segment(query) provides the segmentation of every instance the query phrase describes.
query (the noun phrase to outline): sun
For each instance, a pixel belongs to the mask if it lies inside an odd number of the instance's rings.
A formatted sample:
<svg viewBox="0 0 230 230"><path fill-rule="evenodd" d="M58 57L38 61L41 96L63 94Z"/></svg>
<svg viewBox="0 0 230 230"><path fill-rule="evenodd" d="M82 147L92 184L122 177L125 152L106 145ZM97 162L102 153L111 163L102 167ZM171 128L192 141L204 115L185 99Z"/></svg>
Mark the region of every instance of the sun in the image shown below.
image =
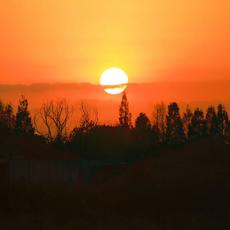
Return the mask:
<svg viewBox="0 0 230 230"><path fill-rule="evenodd" d="M128 77L124 71L119 68L115 67L110 67L112 68L109 68L103 72L100 78L100 84L103 88L106 93L113 95L119 94L123 92L127 87L128 83Z"/></svg>

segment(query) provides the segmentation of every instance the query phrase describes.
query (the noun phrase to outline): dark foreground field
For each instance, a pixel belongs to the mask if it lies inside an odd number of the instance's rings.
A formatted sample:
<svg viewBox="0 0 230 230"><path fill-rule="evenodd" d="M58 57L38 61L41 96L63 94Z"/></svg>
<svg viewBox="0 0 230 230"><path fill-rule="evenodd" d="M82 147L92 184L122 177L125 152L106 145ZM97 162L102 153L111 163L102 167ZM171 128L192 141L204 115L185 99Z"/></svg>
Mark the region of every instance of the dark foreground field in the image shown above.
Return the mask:
<svg viewBox="0 0 230 230"><path fill-rule="evenodd" d="M49 230L56 229L83 229L152 229L161 230L182 229L207 229L212 230L230 229L230 146L218 141L204 140L178 147L160 149L151 154L142 161L138 161L127 167L116 167L104 169L97 173L92 183L85 185L81 185L73 191L67 191L62 189L49 191L34 189L12 191L5 193L2 189L2 197L0 229L34 229L45 229Z"/></svg>

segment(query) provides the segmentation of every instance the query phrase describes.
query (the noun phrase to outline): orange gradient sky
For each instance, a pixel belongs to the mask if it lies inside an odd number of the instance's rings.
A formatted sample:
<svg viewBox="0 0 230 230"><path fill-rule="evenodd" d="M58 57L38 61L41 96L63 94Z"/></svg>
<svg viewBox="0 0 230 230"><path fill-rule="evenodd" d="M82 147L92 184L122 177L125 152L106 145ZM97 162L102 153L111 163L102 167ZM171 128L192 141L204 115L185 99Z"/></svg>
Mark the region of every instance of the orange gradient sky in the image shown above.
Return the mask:
<svg viewBox="0 0 230 230"><path fill-rule="evenodd" d="M129 76L131 82L174 81L230 80L230 0L195 0L191 1L179 0L124 0L22 0L8 0L0 2L0 84L6 84L48 82L83 82L98 83L100 75L107 67L114 66L122 68Z"/></svg>

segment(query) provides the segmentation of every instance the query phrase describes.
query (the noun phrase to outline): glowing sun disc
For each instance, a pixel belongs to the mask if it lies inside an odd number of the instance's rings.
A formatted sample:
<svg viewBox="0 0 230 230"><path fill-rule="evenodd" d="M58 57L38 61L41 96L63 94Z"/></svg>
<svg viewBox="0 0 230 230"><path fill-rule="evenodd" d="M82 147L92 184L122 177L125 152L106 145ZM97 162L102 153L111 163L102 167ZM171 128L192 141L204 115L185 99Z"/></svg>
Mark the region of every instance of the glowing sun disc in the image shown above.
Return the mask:
<svg viewBox="0 0 230 230"><path fill-rule="evenodd" d="M115 67L111 67L103 72L100 78L100 84L104 89L105 92L109 94L114 95L122 93L127 87L128 83L128 77L124 71L120 69Z"/></svg>

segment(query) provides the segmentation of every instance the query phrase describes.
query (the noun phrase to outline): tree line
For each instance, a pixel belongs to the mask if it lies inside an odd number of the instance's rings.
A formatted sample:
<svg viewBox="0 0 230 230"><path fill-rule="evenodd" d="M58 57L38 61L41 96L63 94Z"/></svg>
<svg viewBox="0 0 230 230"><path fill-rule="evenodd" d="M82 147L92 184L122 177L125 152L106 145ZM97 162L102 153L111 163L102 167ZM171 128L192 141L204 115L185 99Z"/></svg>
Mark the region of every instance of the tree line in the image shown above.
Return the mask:
<svg viewBox="0 0 230 230"><path fill-rule="evenodd" d="M186 109L182 114L176 102L169 103L167 107L163 102L155 105L153 109L153 114L150 119L143 111L133 120L132 115L129 109L129 103L126 93L123 93L119 109L118 125L99 124L98 119L98 112L83 102L80 105L81 116L77 126L71 129L70 124L73 114L73 107L69 105L67 101L63 99L58 101L48 101L42 104L38 112L32 117L28 107L28 101L23 95L20 99L16 113L14 113L12 105L0 102L0 131L2 134L7 133L11 133L22 136L27 136L42 137L46 143L61 146L65 146L72 151L76 151L82 153L97 151L105 152L109 150L113 152L134 151L139 151L145 149L149 149L159 145L177 145L206 137L211 137L220 138L226 141L230 138L230 123L227 111L223 105L219 104L216 108L210 105L205 112L197 107L193 112L188 105Z"/></svg>

